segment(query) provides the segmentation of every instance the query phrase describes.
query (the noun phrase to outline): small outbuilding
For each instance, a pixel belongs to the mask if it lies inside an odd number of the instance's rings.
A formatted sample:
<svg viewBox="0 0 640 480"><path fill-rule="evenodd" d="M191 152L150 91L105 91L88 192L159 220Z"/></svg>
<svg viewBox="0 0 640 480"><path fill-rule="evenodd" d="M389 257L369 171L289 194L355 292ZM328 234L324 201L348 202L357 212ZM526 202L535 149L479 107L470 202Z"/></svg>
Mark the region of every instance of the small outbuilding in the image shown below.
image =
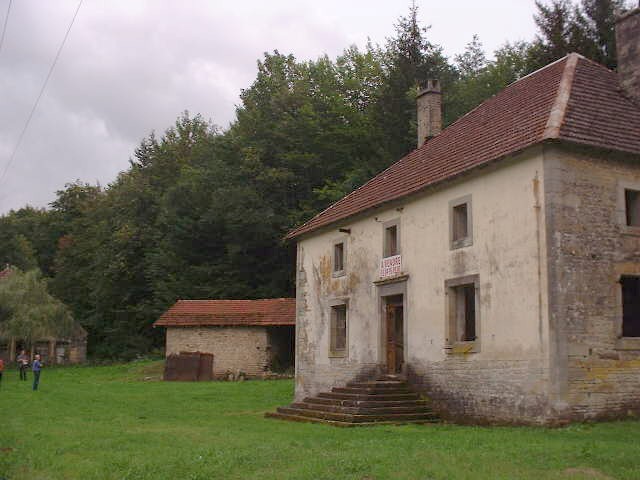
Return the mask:
<svg viewBox="0 0 640 480"><path fill-rule="evenodd" d="M295 298L278 298L254 300L179 300L154 323L154 327L166 327L166 357L186 352L193 353L213 354L213 378L221 378L241 374L247 377L263 377L275 372L283 372L293 369L295 337Z"/></svg>

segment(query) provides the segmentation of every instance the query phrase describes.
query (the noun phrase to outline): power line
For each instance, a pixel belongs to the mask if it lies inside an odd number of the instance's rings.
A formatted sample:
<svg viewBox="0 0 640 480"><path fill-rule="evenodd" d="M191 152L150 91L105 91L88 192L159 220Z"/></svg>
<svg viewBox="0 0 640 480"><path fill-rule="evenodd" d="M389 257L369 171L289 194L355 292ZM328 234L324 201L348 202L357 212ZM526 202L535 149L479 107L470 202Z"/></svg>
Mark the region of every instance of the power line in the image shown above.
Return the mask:
<svg viewBox="0 0 640 480"><path fill-rule="evenodd" d="M1 36L0 37L0 52L1 52L4 41L5 34L8 22L9 16L10 11L12 3L12 0L9 0L7 11L5 18Z"/></svg>
<svg viewBox="0 0 640 480"><path fill-rule="evenodd" d="M8 170L13 162L18 149L36 110L42 96L59 58L79 11L84 0L80 0L70 23L55 56L47 75L40 90L18 139L0 178L0 184L2 184Z"/></svg>

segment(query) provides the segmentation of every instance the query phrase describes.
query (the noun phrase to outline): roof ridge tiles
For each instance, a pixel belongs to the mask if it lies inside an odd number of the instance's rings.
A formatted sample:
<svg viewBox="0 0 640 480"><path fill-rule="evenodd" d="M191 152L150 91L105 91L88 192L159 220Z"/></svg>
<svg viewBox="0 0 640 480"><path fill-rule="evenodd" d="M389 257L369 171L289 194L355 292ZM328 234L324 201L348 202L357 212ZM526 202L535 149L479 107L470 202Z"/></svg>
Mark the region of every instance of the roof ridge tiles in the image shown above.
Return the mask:
<svg viewBox="0 0 640 480"><path fill-rule="evenodd" d="M542 138L543 140L550 139L555 139L559 138L560 130L564 121L567 107L570 96L578 60L581 56L577 54L569 54L563 72L558 88L555 101L551 108Z"/></svg>

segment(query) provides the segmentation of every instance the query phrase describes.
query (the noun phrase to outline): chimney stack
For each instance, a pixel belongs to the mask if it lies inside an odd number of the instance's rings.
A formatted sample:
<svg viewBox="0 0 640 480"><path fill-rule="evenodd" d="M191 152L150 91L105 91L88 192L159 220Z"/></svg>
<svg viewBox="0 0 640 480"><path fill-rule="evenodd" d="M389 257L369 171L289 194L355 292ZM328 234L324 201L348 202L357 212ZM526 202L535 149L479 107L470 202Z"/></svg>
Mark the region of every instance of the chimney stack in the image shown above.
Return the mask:
<svg viewBox="0 0 640 480"><path fill-rule="evenodd" d="M640 105L640 6L632 10L624 13L616 19L616 32L617 68L620 85L625 94Z"/></svg>
<svg viewBox="0 0 640 480"><path fill-rule="evenodd" d="M418 93L417 97L418 149L428 140L434 137L440 133L442 129L442 104L440 84L439 80L429 79L425 88L421 89Z"/></svg>

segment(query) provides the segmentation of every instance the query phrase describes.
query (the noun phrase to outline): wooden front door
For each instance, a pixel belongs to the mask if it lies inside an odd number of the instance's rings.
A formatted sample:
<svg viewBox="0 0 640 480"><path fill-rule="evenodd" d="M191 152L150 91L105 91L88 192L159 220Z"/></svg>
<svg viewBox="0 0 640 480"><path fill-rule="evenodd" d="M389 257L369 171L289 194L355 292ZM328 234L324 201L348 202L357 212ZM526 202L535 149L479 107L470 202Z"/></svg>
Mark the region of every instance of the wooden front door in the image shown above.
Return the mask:
<svg viewBox="0 0 640 480"><path fill-rule="evenodd" d="M389 374L401 373L404 359L404 346L403 342L404 338L403 317L403 306L395 304L386 304L386 346L387 370Z"/></svg>

